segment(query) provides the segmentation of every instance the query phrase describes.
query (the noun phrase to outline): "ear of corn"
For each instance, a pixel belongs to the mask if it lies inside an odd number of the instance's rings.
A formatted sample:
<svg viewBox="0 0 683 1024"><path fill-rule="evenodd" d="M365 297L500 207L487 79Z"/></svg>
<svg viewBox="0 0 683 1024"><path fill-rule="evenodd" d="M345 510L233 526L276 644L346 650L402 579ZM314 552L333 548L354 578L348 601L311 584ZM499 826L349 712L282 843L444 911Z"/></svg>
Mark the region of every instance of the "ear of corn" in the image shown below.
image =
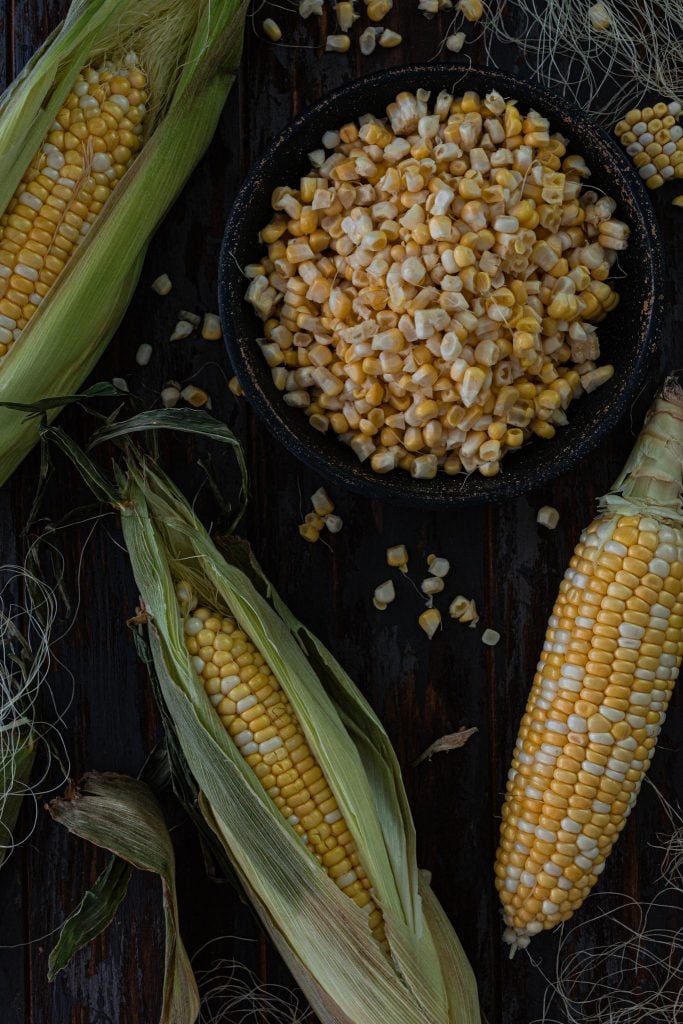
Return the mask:
<svg viewBox="0 0 683 1024"><path fill-rule="evenodd" d="M229 0L217 5L205 0L76 0L61 28L0 100L0 264L8 270L0 270L0 351L0 402L30 404L46 396L62 396L76 391L98 359L126 309L139 275L148 241L211 139L240 55L247 0ZM114 140L111 118L117 118L110 84L96 97L105 109L94 114L96 133L106 126L105 135L87 133L88 118L62 128L78 94L96 66L108 73L126 68L126 56L132 52L139 58L133 72L146 76L146 111L130 103L122 136ZM5 480L37 440L37 426L19 413L0 406L0 482ZM111 146L112 165L104 169L106 156L98 139Z"/></svg>
<svg viewBox="0 0 683 1024"><path fill-rule="evenodd" d="M111 498L121 513L125 540L149 625L149 641L168 719L201 793L200 805L266 927L323 1024L473 1024L479 1020L475 983L464 953L416 865L414 830L395 755L378 719L331 654L292 617L257 569L232 550L223 557L176 488L148 461L131 450ZM128 433L134 428L122 423L117 429ZM336 863L324 862L329 848Z"/></svg>
<svg viewBox="0 0 683 1024"><path fill-rule="evenodd" d="M673 382L666 382L620 478L602 501L603 511L582 534L559 591L509 771L495 874L507 927L505 937L513 949L526 946L531 936L571 917L605 869L605 863L633 807L652 757L683 656L683 521L680 496L683 467L683 390Z"/></svg>

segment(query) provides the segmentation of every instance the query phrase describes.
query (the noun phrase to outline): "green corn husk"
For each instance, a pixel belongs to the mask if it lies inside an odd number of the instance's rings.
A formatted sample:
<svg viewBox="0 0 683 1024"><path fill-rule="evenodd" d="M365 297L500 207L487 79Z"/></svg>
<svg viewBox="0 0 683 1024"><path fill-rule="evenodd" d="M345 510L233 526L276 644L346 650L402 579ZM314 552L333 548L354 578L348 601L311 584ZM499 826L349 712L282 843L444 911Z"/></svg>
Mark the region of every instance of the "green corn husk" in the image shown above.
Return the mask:
<svg viewBox="0 0 683 1024"><path fill-rule="evenodd" d="M149 78L150 102L143 147L37 311L0 367L0 403L33 403L47 395L56 397L75 393L98 360L126 310L139 276L148 242L211 140L240 58L247 0L74 0L65 20L0 99L0 210L4 210L83 66L135 49ZM0 483L4 483L38 439L38 425L12 409L0 407Z"/></svg>
<svg viewBox="0 0 683 1024"><path fill-rule="evenodd" d="M288 610L237 541L229 543L222 555L182 494L152 461L128 443L114 490L83 454L55 427L48 432L75 461L93 489L116 506L148 624L148 634L165 717L199 788L199 806L270 935L322 1024L479 1024L475 978L457 937L416 862L414 828L396 757L379 719L333 656ZM223 726L196 673L186 647L175 587L179 579L187 580L202 603L227 610L263 654L285 691L355 840L385 922L389 956L371 935L365 914L329 878L270 799ZM233 444L229 430L203 414L174 410L172 417L149 413L98 431L97 440L129 436L137 424L193 428Z"/></svg>

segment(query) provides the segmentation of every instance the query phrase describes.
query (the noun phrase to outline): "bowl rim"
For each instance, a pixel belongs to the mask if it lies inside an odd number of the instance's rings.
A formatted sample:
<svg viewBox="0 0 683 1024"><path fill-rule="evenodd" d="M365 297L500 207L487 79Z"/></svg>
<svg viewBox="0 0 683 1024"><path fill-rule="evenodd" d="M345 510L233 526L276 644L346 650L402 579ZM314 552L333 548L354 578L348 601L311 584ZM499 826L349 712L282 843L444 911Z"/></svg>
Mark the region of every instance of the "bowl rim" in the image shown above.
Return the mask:
<svg viewBox="0 0 683 1024"><path fill-rule="evenodd" d="M408 63L382 69L346 82L321 96L314 104L303 109L278 132L251 167L236 194L227 218L219 258L218 297L224 340L231 365L250 404L273 435L302 462L333 483L370 498L414 507L448 509L499 501L528 493L574 468L590 452L610 433L642 388L650 362L656 350L663 325L664 249L649 193L626 154L606 130L581 109L560 94L509 71L471 63ZM270 169L277 150L333 108L336 99L357 93L359 102L373 83L405 79L428 72L430 76L453 76L453 89L461 83L466 90L468 76L488 79L491 87L511 96L518 85L523 106L537 104L548 113L573 121L579 135L583 127L601 136L631 186L633 197L633 216L640 219L644 227L645 269L650 280L649 293L651 298L646 327L641 331L633 369L591 431L580 437L575 445L558 449L562 456L543 465L537 480L502 473L486 480L487 489L472 493L467 491L468 474L449 477L440 472L434 480L417 481L400 469L384 475L374 473L366 462L351 466L328 458L307 435L313 429L302 416L302 430L294 429L260 386L243 351L237 319L228 300L231 284L241 272L233 256L234 244L242 236L243 222L251 208L249 197L264 171Z"/></svg>

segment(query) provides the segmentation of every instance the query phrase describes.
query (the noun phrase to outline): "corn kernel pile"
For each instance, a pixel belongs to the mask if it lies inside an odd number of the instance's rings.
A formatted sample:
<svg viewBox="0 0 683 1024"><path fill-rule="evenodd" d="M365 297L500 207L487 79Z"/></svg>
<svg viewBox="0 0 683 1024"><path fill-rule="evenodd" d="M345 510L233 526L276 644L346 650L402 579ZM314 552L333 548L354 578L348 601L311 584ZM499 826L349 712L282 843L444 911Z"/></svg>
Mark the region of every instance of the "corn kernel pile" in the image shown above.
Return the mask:
<svg viewBox="0 0 683 1024"><path fill-rule="evenodd" d="M286 404L304 410L315 430L335 433L379 474L398 467L421 479L476 470L485 476L498 474L503 456L534 436L552 438L572 399L611 378L613 366L596 366L600 351L595 325L619 302L607 279L620 251L626 248L630 228L614 218L615 201L581 189L589 170L581 156L567 154L565 140L534 110L524 114L498 94L437 95L430 114L428 92L400 93L388 107L386 122L369 115L323 135L323 148L308 155L313 168L296 189L281 186L272 193L274 219L260 232L268 254L245 270L251 280L245 296L265 323L261 349Z"/></svg>

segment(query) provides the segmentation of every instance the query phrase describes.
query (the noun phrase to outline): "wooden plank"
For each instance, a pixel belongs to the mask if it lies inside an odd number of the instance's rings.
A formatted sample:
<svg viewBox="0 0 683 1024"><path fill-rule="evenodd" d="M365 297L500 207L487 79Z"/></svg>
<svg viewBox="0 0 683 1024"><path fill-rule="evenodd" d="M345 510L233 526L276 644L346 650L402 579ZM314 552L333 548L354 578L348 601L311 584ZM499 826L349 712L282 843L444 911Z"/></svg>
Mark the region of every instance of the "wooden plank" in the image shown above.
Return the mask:
<svg viewBox="0 0 683 1024"><path fill-rule="evenodd" d="M292 609L327 642L382 716L401 760L416 821L420 857L477 970L487 1024L514 1024L540 1016L545 983L530 959L521 955L510 965L500 943L500 921L492 874L501 801L512 745L559 579L582 526L593 514L594 500L616 473L633 437L625 425L574 472L534 494L500 506L445 515L400 509L339 492L332 493L346 526L326 547L299 542L295 528L320 480L277 446L241 401L236 403L223 384L228 371L220 343L167 341L179 309L215 310L216 261L224 220L242 174L293 114L331 88L366 71L434 57L450 20L447 13L429 23L409 4L396 4L386 24L403 34L404 46L361 60L358 54L325 54L321 46L334 18L304 22L273 5L265 5L248 32L242 70L210 150L153 241L132 306L93 379L124 375L133 390L151 404L166 379L194 380L210 390L216 412L244 439L254 494L245 526L260 561ZM0 949L0 1000L10 1024L154 1021L160 1000L162 923L157 881L147 876L137 878L113 928L49 987L44 979L51 932L103 866L103 857L41 816L31 842L0 872L1 944L33 943L21 949ZM116 522L112 515L91 536L91 522L62 536L69 588L75 596L80 565L81 601L77 622L56 653L74 677L74 695L65 720L74 777L92 767L138 772L158 735L158 722L144 674L135 660L125 625L137 598ZM288 981L250 913L229 890L206 880L194 831L186 821L175 830L183 933L200 971L220 957L237 957L269 980ZM475 631L450 623L430 645L416 624L421 602L406 580L397 579L400 600L383 614L371 608L372 589L390 574L383 559L386 546L403 542L409 545L413 575L419 583L427 554L434 551L452 560L448 589L475 597L484 622L501 630L501 644L484 650ZM643 849L642 838L666 830L666 819L654 792L647 786L610 866L606 887L636 894L656 878L657 853ZM36 0L30 5L11 1L1 11L0 79L19 68L66 8L64 0ZM38 463L34 454L0 495L0 539L5 557L18 557L16 538L32 499ZM670 328L662 347L662 365L673 365L683 306L675 284L683 265L683 253L666 195L654 195L670 258ZM671 797L682 769L680 698L676 697L651 779ZM207 454L201 444L164 437L163 458L190 494L202 479L196 461ZM480 729L466 747L413 768L414 760L436 737L463 725ZM50 487L49 504L55 515L88 500L80 487L63 488L63 470ZM563 520L553 534L535 527L535 510L544 502L559 507ZM282 24L286 46L274 47L259 39L259 23L270 13ZM236 475L230 456L214 454L214 467L226 494L235 493ZM550 970L558 940L555 934L535 939L534 954ZM150 292L149 283L161 272L170 273L175 289L165 300ZM61 422L83 440L90 428L83 414L73 409ZM142 339L154 342L154 355L148 368L135 368L134 353ZM498 48L499 65L514 70L521 58L513 47ZM197 507L209 522L217 507L204 486ZM67 702L71 684L65 670L53 677L58 697ZM607 935L606 926L589 930L579 943ZM468 49L473 59L484 60L481 39ZM642 400L633 414L636 427L642 416Z"/></svg>

